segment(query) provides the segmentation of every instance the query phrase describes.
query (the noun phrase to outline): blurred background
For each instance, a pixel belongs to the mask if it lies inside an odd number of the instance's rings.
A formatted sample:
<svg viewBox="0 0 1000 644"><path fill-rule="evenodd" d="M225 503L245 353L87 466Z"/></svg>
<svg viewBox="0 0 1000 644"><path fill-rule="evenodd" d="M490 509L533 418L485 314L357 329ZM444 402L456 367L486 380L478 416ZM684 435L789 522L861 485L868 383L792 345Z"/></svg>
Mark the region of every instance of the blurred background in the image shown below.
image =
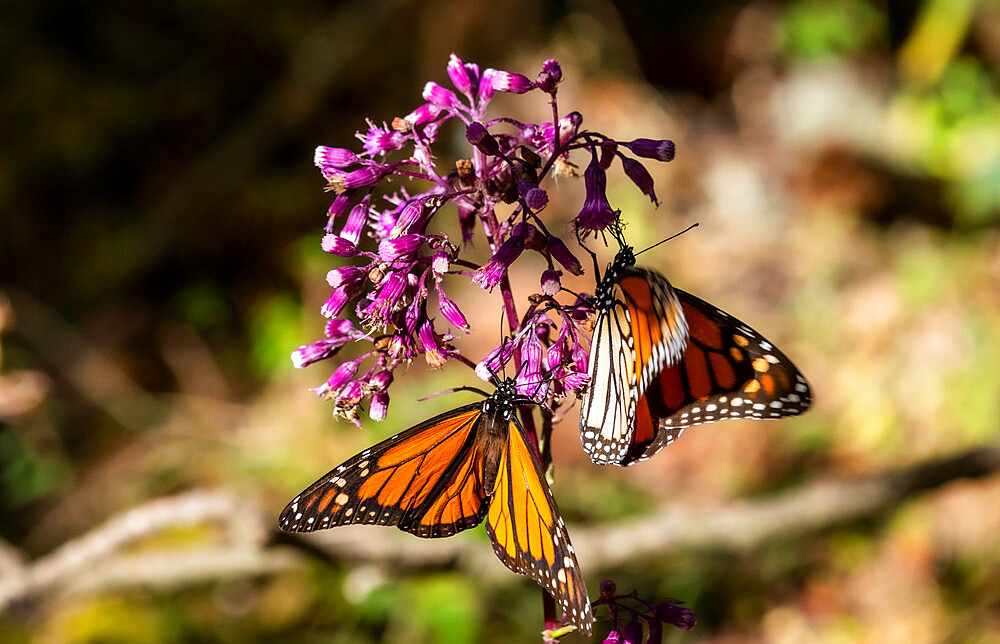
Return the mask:
<svg viewBox="0 0 1000 644"><path fill-rule="evenodd" d="M430 543L390 529L342 527L314 542L274 543L273 522L289 498L352 453L438 411L472 399L464 393L415 404L417 398L470 379L460 364L435 372L418 363L393 387L389 418L360 430L330 417L330 407L306 389L326 380L326 365L295 371L289 351L321 335L326 272L339 261L318 248L330 196L311 159L316 144L352 147L366 117L386 122L415 108L425 80L444 82L448 55L534 77L544 58L557 57L564 71L559 106L583 113L585 126L618 138L672 138L679 152L671 164L650 165L662 203L657 210L617 172L611 174L610 201L625 212L635 244L652 243L696 221L701 227L643 257L677 284L745 320L783 349L812 381L816 405L806 416L777 422L729 422L696 428L651 461L626 469L592 467L579 447L574 414L555 433L555 491L593 596L606 577L654 602L670 596L687 602L700 619L693 632L667 632L667 642L990 642L1000 636L1000 236L1000 3L985 0L728 2L411 2L246 4L210 1L194 3L8 2L2 24L0 203L0 640L12 642L220 641L401 642L540 641L540 590L495 561L482 529ZM494 301L474 288L451 288L480 332L460 341L475 359L497 343ZM566 225L582 204L583 185L564 178L546 185L553 200L545 216ZM497 103L527 121L547 119L545 97L531 94ZM537 290L537 270L527 262L513 277L521 297ZM437 154L462 153L460 131ZM603 612L595 628L596 642L609 631ZM592 289L589 272L575 286Z"/></svg>

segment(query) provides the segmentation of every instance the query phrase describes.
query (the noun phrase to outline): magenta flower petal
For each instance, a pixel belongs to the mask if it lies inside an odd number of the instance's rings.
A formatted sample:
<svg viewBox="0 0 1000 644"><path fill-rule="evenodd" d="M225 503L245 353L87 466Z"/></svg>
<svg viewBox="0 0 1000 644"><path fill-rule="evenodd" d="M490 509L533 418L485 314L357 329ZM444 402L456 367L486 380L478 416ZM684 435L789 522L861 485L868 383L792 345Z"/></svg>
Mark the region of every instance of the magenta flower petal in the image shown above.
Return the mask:
<svg viewBox="0 0 1000 644"><path fill-rule="evenodd" d="M369 417L374 421L383 421L386 417L389 404L389 394L384 391L378 391L372 396L369 408Z"/></svg>
<svg viewBox="0 0 1000 644"><path fill-rule="evenodd" d="M691 630L696 624L696 616L694 612L687 608L670 602L664 602L654 606L653 609L654 616L660 621L671 624L683 630Z"/></svg>
<svg viewBox="0 0 1000 644"><path fill-rule="evenodd" d="M309 344L300 346L291 353L291 359L294 367L300 369L308 365L332 356L344 344L335 340L327 339L323 339Z"/></svg>
<svg viewBox="0 0 1000 644"><path fill-rule="evenodd" d="M463 61L453 53L450 56L446 71L452 83L459 92L468 95L472 88L472 80Z"/></svg>
<svg viewBox="0 0 1000 644"><path fill-rule="evenodd" d="M467 320L463 313L451 299L445 296L443 292L439 290L439 297L438 301L439 309L442 314L449 323L467 333L469 332L469 325Z"/></svg>
<svg viewBox="0 0 1000 644"><path fill-rule="evenodd" d="M324 251L328 253L347 258L357 255L357 247L351 242L338 235L328 234L323 237L321 242L321 246Z"/></svg>
<svg viewBox="0 0 1000 644"><path fill-rule="evenodd" d="M523 94L535 88L534 83L524 75L503 71L496 71L492 79L492 84L495 91L507 92L517 94Z"/></svg>
<svg viewBox="0 0 1000 644"><path fill-rule="evenodd" d="M458 97L451 91L432 81L428 81L425 85L421 96L429 103L438 108L450 111L454 111L461 106Z"/></svg>
<svg viewBox="0 0 1000 644"><path fill-rule="evenodd" d="M351 151L343 148L334 148L320 145L316 149L314 155L314 162L325 174L328 168L343 168L359 162L357 155Z"/></svg>
<svg viewBox="0 0 1000 644"><path fill-rule="evenodd" d="M512 234L500 247L487 264L475 272L473 279L482 289L491 289L501 282L509 267L520 255L525 248L525 240L523 236L517 236Z"/></svg>
<svg viewBox="0 0 1000 644"><path fill-rule="evenodd" d="M382 261L391 262L403 258L409 258L418 250L423 243L424 239L423 235L413 234L408 234L392 239L388 239L384 240L379 243L379 256Z"/></svg>
<svg viewBox="0 0 1000 644"><path fill-rule="evenodd" d="M330 270L327 275L327 281L330 286L337 288L350 284L359 282L365 278L366 270L356 266L345 266L339 268Z"/></svg>

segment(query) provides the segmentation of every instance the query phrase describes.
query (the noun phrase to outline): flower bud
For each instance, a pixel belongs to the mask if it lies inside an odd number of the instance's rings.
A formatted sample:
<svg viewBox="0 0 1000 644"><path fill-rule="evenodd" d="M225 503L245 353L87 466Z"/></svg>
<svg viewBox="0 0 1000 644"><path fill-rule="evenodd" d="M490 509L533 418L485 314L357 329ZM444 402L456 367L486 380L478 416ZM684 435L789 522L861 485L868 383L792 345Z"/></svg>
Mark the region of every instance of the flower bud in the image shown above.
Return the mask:
<svg viewBox="0 0 1000 644"><path fill-rule="evenodd" d="M326 252L332 254L342 257L354 257L357 253L357 249L354 244L338 235L328 234L323 237L321 244L322 249Z"/></svg>
<svg viewBox="0 0 1000 644"><path fill-rule="evenodd" d="M422 235L414 234L407 234L396 238L383 240L379 245L379 256L382 261L391 262L400 258L408 257L417 251L423 243L424 239Z"/></svg>
<svg viewBox="0 0 1000 644"><path fill-rule="evenodd" d="M495 91L508 92L516 94L522 94L534 89L534 84L525 76L520 74L503 71L496 71L492 79L492 83Z"/></svg>
<svg viewBox="0 0 1000 644"><path fill-rule="evenodd" d="M452 83L456 89L464 94L468 95L472 87L472 82L467 69L462 60L452 53L447 64L447 73Z"/></svg>
<svg viewBox="0 0 1000 644"><path fill-rule="evenodd" d="M466 133L467 140L484 154L488 156L496 156L501 154L499 145L496 139L491 135L483 124L477 121L473 121L467 126Z"/></svg>
<svg viewBox="0 0 1000 644"><path fill-rule="evenodd" d="M555 93L556 88L558 84L562 79L562 71L557 61L550 59L544 62L541 70L536 78L535 85L544 92L551 94Z"/></svg>
<svg viewBox="0 0 1000 644"><path fill-rule="evenodd" d="M439 310L448 322L454 326L468 333L469 331L469 326L466 318L462 312L452 300L447 297L439 289Z"/></svg>
<svg viewBox="0 0 1000 644"><path fill-rule="evenodd" d="M432 81L428 81L425 85L422 96L427 102L436 107L444 110L453 111L461 105L456 95L452 91L447 89Z"/></svg>
<svg viewBox="0 0 1000 644"><path fill-rule="evenodd" d="M654 183L652 177L641 163L629 157L621 156L622 162L625 173L642 192L648 196L654 204L659 205L654 190Z"/></svg>
<svg viewBox="0 0 1000 644"><path fill-rule="evenodd" d="M378 391L372 396L369 408L369 417L374 421L382 421L386 418L389 402L389 394L384 391Z"/></svg>
<svg viewBox="0 0 1000 644"><path fill-rule="evenodd" d="M541 289L544 294L550 296L554 296L560 291L561 287L560 279L561 273L560 271L553 269L546 269L541 276Z"/></svg>
<svg viewBox="0 0 1000 644"><path fill-rule="evenodd" d="M639 157L650 158L665 162L671 161L675 155L675 145L673 141L669 140L656 140L639 138L623 145Z"/></svg>

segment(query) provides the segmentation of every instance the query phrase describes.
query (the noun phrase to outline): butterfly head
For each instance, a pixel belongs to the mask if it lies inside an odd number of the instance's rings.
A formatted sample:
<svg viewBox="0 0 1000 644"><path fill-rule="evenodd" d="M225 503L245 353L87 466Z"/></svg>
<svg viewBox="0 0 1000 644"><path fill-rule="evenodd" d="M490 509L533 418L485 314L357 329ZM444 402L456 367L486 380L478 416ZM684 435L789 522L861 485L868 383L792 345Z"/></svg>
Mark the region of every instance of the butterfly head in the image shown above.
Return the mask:
<svg viewBox="0 0 1000 644"><path fill-rule="evenodd" d="M496 413L505 420L511 420L514 416L517 405L521 402L516 387L516 381L512 378L505 379L496 381L496 390L482 402L482 408L483 412L488 413Z"/></svg>

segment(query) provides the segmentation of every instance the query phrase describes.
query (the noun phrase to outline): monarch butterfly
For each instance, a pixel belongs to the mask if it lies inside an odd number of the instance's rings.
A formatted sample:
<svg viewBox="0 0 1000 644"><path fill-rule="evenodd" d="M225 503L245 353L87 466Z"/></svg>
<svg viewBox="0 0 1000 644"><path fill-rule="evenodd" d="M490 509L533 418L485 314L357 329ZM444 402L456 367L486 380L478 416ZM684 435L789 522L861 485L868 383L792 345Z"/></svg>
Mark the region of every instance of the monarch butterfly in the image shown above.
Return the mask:
<svg viewBox="0 0 1000 644"><path fill-rule="evenodd" d="M591 632L592 614L587 591L569 537L539 463L516 416L517 406L533 402L517 394L514 380L508 378L498 383L495 392L480 402L465 405L431 418L355 455L308 487L288 504L279 517L279 527L286 532L305 532L347 524L392 525L423 538L446 537L478 525L484 520L496 555L510 570L531 577L557 600L565 616L588 636Z"/></svg>
<svg viewBox="0 0 1000 644"><path fill-rule="evenodd" d="M589 360L590 389L582 398L580 430L584 449L594 463L626 465L649 458L677 439L685 428L702 423L741 417L767 419L800 414L810 406L811 394L807 380L784 354L751 327L695 296L675 288L660 273L636 267L633 249L621 242L621 248L599 282L592 301L597 313Z"/></svg>

